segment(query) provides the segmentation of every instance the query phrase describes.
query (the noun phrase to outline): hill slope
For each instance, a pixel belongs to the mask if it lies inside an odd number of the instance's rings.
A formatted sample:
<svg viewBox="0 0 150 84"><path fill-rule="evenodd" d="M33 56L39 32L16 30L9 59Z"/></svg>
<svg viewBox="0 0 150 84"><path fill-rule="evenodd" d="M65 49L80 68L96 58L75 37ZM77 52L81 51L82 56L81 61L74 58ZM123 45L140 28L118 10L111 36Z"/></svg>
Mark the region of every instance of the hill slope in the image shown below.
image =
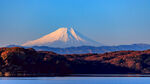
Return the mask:
<svg viewBox="0 0 150 84"><path fill-rule="evenodd" d="M113 52L101 54L70 54L62 55L51 52L43 51L36 51L33 49L26 49L18 47L14 47L12 48L0 48L0 72L3 74L7 73L16 74L29 74L29 73L33 74L37 74L37 73L50 75L55 74L59 75L66 74L125 74L130 73L139 74L146 73L150 73L150 50L140 51L123 51Z"/></svg>
<svg viewBox="0 0 150 84"><path fill-rule="evenodd" d="M51 33L40 38L36 40L30 41L26 43L22 44L22 46L42 46L57 47L62 48L66 47L79 46L87 45L92 46L100 46L101 44L86 37L82 35L78 32L76 31L72 28L59 28L59 29Z"/></svg>

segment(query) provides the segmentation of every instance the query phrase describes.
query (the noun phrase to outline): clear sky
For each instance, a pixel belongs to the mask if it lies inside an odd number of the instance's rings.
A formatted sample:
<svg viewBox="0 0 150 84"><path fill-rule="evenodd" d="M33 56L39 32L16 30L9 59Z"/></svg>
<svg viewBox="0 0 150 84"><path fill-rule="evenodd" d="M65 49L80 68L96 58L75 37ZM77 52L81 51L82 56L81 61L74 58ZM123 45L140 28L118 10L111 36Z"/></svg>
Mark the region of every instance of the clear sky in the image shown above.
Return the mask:
<svg viewBox="0 0 150 84"><path fill-rule="evenodd" d="M60 27L73 27L73 28L86 36L104 44L113 45L127 44L142 43L150 43L150 0L0 0L0 46L4 46L10 44L21 44L25 42L30 40L34 40L55 30L59 28Z"/></svg>

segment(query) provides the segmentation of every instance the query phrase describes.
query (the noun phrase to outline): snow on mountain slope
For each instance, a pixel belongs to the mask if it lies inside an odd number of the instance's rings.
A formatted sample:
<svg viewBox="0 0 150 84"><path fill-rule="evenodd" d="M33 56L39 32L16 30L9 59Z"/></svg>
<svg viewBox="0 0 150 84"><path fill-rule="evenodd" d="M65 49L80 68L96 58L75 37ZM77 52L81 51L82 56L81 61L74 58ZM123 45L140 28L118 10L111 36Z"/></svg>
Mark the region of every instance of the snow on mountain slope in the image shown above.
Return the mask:
<svg viewBox="0 0 150 84"><path fill-rule="evenodd" d="M66 47L74 47L87 45L90 46L101 46L101 44L86 37L81 34L73 29L74 28L59 28L59 29L51 33L40 38L36 40L30 41L23 44L21 45L24 46L42 46L57 47L63 48Z"/></svg>

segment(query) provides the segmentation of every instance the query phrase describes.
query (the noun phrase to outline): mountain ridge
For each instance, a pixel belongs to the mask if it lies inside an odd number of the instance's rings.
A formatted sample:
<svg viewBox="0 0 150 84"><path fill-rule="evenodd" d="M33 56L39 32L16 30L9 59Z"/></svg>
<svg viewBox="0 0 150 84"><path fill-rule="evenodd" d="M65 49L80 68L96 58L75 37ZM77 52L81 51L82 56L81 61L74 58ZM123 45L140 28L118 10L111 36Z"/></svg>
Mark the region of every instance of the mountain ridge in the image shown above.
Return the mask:
<svg viewBox="0 0 150 84"><path fill-rule="evenodd" d="M73 47L61 48L57 48L45 46L39 46L25 47L23 48L33 48L38 51L52 51L56 53L63 54L77 54L92 53L103 53L116 51L127 50L134 50L136 51L141 50L145 50L150 49L150 44L133 44L129 45L125 45L111 46L102 46L98 47L90 46L85 46ZM14 45L10 45L8 46L5 47L22 47L24 46Z"/></svg>
<svg viewBox="0 0 150 84"><path fill-rule="evenodd" d="M13 47L9 48L0 48L0 76L33 76L31 75L37 76L41 76L39 75L46 76L66 75L73 74L149 74L150 72L150 67L149 69L150 63L150 48L149 50L141 51L120 51L112 52L101 54L94 54L90 53L86 54L67 54L63 55L59 54L49 51L37 51L31 48L25 49L26 48L16 47Z"/></svg>
<svg viewBox="0 0 150 84"><path fill-rule="evenodd" d="M20 46L43 46L56 47L60 47L62 48L76 46L81 46L85 44L88 45L95 46L99 45L100 46L101 44L84 36L78 32L76 31L72 28L67 28L63 27L65 28L60 28L57 30L42 37L36 40L30 41L23 44Z"/></svg>

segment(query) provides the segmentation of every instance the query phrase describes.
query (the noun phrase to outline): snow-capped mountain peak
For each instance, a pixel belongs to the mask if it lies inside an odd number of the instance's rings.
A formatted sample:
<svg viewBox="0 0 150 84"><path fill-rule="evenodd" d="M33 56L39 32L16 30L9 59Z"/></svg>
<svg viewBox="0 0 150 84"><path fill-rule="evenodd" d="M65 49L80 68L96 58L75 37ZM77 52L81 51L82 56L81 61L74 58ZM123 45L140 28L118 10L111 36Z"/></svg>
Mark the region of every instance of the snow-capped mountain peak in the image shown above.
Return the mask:
<svg viewBox="0 0 150 84"><path fill-rule="evenodd" d="M93 46L100 45L99 43L92 40L87 39L87 38L76 31L72 28L67 28L63 27L65 28L60 28L57 30L51 33L40 38L36 40L30 41L23 44L21 45L24 46L42 46L57 47L65 47L80 46L86 45Z"/></svg>

